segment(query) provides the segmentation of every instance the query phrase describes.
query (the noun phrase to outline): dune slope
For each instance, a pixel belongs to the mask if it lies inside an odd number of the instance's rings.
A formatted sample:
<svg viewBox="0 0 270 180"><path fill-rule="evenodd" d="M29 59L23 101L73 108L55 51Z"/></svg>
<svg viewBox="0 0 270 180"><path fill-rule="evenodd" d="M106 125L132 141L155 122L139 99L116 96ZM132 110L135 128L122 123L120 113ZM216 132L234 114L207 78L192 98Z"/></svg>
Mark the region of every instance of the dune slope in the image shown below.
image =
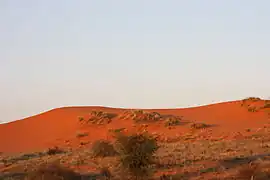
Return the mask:
<svg viewBox="0 0 270 180"><path fill-rule="evenodd" d="M134 129L133 122L128 119L124 120L120 118L126 110L124 109L109 108L103 107L67 107L65 108L59 108L34 116L10 123L0 125L0 152L6 153L40 151L53 146L62 146L66 145L66 142L70 142L72 147L76 147L80 144L76 137L76 133L83 131L87 131L89 135L85 139L85 141L92 141L96 139L108 138L108 129L123 128ZM251 112L243 105L243 101L233 101L198 107L178 109L149 109L145 111L156 112L162 114L180 116L187 122L201 122L215 125L211 128L214 135L218 135L223 132L229 133L245 131L248 128L259 128L266 124L268 119L268 115L265 110L260 110L256 112ZM79 120L79 117L87 115L93 110L98 111L104 111L118 115L111 123L97 126L93 125L82 126ZM151 132L159 132L167 136L173 136L186 132L190 129L190 125L188 123L169 129L162 124L158 123L148 123L148 130ZM262 103L257 103L256 106L260 105Z"/></svg>

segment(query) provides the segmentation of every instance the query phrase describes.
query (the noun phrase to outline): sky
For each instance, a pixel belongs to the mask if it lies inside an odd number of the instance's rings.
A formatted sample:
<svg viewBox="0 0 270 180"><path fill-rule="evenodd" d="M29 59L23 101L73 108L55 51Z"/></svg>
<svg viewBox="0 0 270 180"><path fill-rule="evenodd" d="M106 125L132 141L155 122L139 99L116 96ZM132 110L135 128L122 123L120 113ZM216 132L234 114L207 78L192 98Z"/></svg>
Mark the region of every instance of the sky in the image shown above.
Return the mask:
<svg viewBox="0 0 270 180"><path fill-rule="evenodd" d="M245 98L251 96L270 98L270 23L270 0L225 0L221 1L211 0L138 0L134 1L120 0L24 0L0 0L0 7L0 121L6 122L34 115L58 107L92 105L129 108L175 108L195 106Z"/></svg>

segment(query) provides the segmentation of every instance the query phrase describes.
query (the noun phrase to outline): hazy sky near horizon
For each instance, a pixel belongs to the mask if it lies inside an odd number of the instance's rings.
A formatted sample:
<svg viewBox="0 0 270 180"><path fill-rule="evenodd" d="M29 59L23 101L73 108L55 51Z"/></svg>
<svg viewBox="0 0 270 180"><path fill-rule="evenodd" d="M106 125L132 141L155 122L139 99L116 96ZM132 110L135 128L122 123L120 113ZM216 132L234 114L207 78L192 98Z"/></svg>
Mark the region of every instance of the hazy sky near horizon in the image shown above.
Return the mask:
<svg viewBox="0 0 270 180"><path fill-rule="evenodd" d="M97 105L117 107L148 108L163 108L195 106L217 102L240 99L249 96L270 97L270 23L270 0L225 0L221 1L209 0L138 0L134 1L122 0L23 0L0 0L0 82L1 86L0 101L1 116L0 121L10 121L33 115L56 107L86 105Z"/></svg>

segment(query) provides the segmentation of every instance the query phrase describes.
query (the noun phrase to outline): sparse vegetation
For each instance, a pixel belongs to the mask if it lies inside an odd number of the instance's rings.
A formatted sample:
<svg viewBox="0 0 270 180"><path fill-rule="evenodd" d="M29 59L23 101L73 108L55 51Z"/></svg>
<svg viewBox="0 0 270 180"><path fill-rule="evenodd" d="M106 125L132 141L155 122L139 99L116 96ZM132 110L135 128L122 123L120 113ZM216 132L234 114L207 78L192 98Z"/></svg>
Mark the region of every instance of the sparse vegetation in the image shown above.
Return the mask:
<svg viewBox="0 0 270 180"><path fill-rule="evenodd" d="M270 178L270 163L268 162L263 162L263 161L259 163L253 165L253 164L244 165L238 172L237 178L239 179L248 180L269 180Z"/></svg>
<svg viewBox="0 0 270 180"><path fill-rule="evenodd" d="M166 128L168 126L175 126L180 124L180 119L174 116L169 116L171 117L166 118L165 123Z"/></svg>
<svg viewBox="0 0 270 180"><path fill-rule="evenodd" d="M29 173L25 178L25 180L81 180L82 176L79 174L73 171L72 170L59 165L60 164L51 164L47 165L44 165L40 167L32 172Z"/></svg>
<svg viewBox="0 0 270 180"><path fill-rule="evenodd" d="M248 111L251 112L258 112L258 109L257 108L253 106L254 107L248 107Z"/></svg>
<svg viewBox="0 0 270 180"><path fill-rule="evenodd" d="M92 110L87 118L86 117L79 119L82 123L87 124L88 124L88 123L101 125L108 124L112 121L113 118L117 116L117 114L105 112L103 111L97 111L93 110L93 112Z"/></svg>
<svg viewBox="0 0 270 180"><path fill-rule="evenodd" d="M115 149L113 145L113 144L108 141L104 140L97 140L99 141L95 141L92 146L92 155L95 157L101 157L114 156L118 154Z"/></svg>
<svg viewBox="0 0 270 180"><path fill-rule="evenodd" d="M238 132L226 134L227 132L216 135L214 129L210 128L202 131L198 130L210 127L214 127L214 125L195 121L184 120L180 117L173 115L163 115L149 111L136 110L134 111L126 111L123 118L118 121L123 121L125 118L129 120L142 123L138 124L134 123L132 125L124 127L125 124L112 124L107 126L110 140L100 140L93 143L91 149L85 144L91 144L92 135L91 130L97 126L84 127L77 129L77 132L72 132L73 139L62 138L63 142L69 142L64 144L67 148L52 147L42 152L37 152L6 157L5 154L0 154L0 179L9 180L14 179L23 180L60 180L81 178L86 179L131 179L148 179L172 180L191 179L240 179L257 180L270 178L270 162L267 166L265 162L270 159L270 139L268 135L270 131L270 127L265 121L262 128L255 127L251 125L247 125ZM98 124L105 119L112 118L116 116L106 116L107 112L101 111L95 111L90 113L89 117L79 117L80 123L89 123ZM244 104L246 108L256 107L260 110L269 106L270 101L255 102ZM181 132L176 126L169 131L163 126L175 126L180 124L186 128L185 123L192 129ZM253 163L254 160L262 158L262 162L263 166ZM91 175L84 175L90 171L98 172L99 168L106 166L98 173L91 173ZM58 165L48 165L55 160L61 161ZM39 165L45 162L50 163L39 168ZM149 130L153 136L150 136L146 131ZM72 167L75 171L64 167ZM74 142L79 148L74 148ZM132 132L138 132L135 134L128 134ZM90 138L82 138L88 136ZM62 174L69 174L68 176Z"/></svg>
<svg viewBox="0 0 270 180"><path fill-rule="evenodd" d="M162 117L159 113L155 112L149 112L141 110L133 110L135 111L131 111L131 119L133 119L136 123L141 122L154 122L160 120Z"/></svg>
<svg viewBox="0 0 270 180"><path fill-rule="evenodd" d="M245 101L254 101L252 102L263 100L261 98L257 97L249 97L242 100Z"/></svg>
<svg viewBox="0 0 270 180"><path fill-rule="evenodd" d="M120 128L116 129L110 129L109 132L118 133L123 131L127 128Z"/></svg>
<svg viewBox="0 0 270 180"><path fill-rule="evenodd" d="M158 147L156 140L149 135L145 133L134 134L132 135L127 136L120 133L119 133L116 138L116 143L117 149L120 155L120 161L122 165L123 168L127 170L130 174L137 178L141 177L145 177L151 175L150 167L153 163L154 157L154 153L157 151Z"/></svg>
<svg viewBox="0 0 270 180"><path fill-rule="evenodd" d="M266 100L264 105L263 108L270 108L270 100Z"/></svg>
<svg viewBox="0 0 270 180"><path fill-rule="evenodd" d="M184 176L181 174L174 174L170 175L172 174L169 175L163 174L160 176L160 180L182 180Z"/></svg>
<svg viewBox="0 0 270 180"><path fill-rule="evenodd" d="M49 155L54 155L64 153L65 151L56 146L52 148L50 148L45 152Z"/></svg>
<svg viewBox="0 0 270 180"><path fill-rule="evenodd" d="M107 179L108 180L112 177L110 171L106 168L102 168L99 173L83 174L78 173L73 170L63 166L58 163L51 163L47 164L47 163L40 166L36 169L27 173L21 174L20 178L17 180L21 179L28 180L94 180L98 179L98 178L103 180ZM16 178L9 177L5 179L8 180L15 180Z"/></svg>
<svg viewBox="0 0 270 180"><path fill-rule="evenodd" d="M77 132L76 137L79 138L85 137L89 135L89 133L87 132Z"/></svg>
<svg viewBox="0 0 270 180"><path fill-rule="evenodd" d="M210 127L210 125L203 123L192 123L191 126L192 129L201 129Z"/></svg>
<svg viewBox="0 0 270 180"><path fill-rule="evenodd" d="M83 121L84 119L84 117L80 117L82 116L78 117L79 121Z"/></svg>

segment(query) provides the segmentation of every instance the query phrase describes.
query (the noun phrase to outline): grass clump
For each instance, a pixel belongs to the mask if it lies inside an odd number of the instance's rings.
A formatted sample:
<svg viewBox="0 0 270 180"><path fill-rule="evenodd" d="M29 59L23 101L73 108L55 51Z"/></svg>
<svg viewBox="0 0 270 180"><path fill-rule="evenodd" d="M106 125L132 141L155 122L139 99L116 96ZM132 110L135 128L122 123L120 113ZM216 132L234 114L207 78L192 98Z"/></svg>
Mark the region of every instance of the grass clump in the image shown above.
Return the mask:
<svg viewBox="0 0 270 180"><path fill-rule="evenodd" d="M83 121L84 119L84 117L80 117L82 116L78 117L79 122L80 121Z"/></svg>
<svg viewBox="0 0 270 180"><path fill-rule="evenodd" d="M125 130L127 128L118 128L116 129L109 129L109 132L115 133L119 133Z"/></svg>
<svg viewBox="0 0 270 180"><path fill-rule="evenodd" d="M210 127L210 125L203 123L192 123L191 126L192 129L202 129Z"/></svg>
<svg viewBox="0 0 270 180"><path fill-rule="evenodd" d="M159 113L155 112L149 112L141 110L135 110L131 112L131 119L137 123L142 122L154 122L160 120L162 117Z"/></svg>
<svg viewBox="0 0 270 180"><path fill-rule="evenodd" d="M165 125L166 127L171 126L175 126L180 124L180 122L179 118L177 118L173 116L169 117L165 120Z"/></svg>
<svg viewBox="0 0 270 180"><path fill-rule="evenodd" d="M258 97L249 97L244 99L242 100L244 101L250 101L254 102L259 101L262 99Z"/></svg>
<svg viewBox="0 0 270 180"><path fill-rule="evenodd" d="M264 105L263 108L270 108L270 100L266 100Z"/></svg>
<svg viewBox="0 0 270 180"><path fill-rule="evenodd" d="M95 141L92 146L92 153L94 157L101 157L114 156L118 154L116 150L114 148L113 144L108 141L104 140L97 140L99 141Z"/></svg>
<svg viewBox="0 0 270 180"><path fill-rule="evenodd" d="M36 169L26 174L23 179L26 180L85 180L104 179L109 179L112 177L110 171L106 168L102 168L99 173L83 174L83 175L76 172L71 169L68 168L60 165L60 163L55 163L47 164L47 163L42 165Z"/></svg>
<svg viewBox="0 0 270 180"><path fill-rule="evenodd" d="M118 115L115 114L102 111L91 111L91 114L90 112L89 117L87 121L85 122L88 123L101 125L105 124L109 124L112 120L112 119Z"/></svg>
<svg viewBox="0 0 270 180"><path fill-rule="evenodd" d="M131 175L137 178L146 177L151 175L151 171L150 168L154 161L154 154L157 150L158 148L157 141L151 136L146 133L141 133L129 135L124 135L120 133L116 135L116 143L117 151L119 152L120 156L120 162L123 168L128 171Z"/></svg>
<svg viewBox="0 0 270 180"><path fill-rule="evenodd" d="M56 146L52 148L49 148L46 152L46 154L50 155L54 155L58 154L65 153L65 151Z"/></svg>
<svg viewBox="0 0 270 180"><path fill-rule="evenodd" d="M248 107L248 111L251 112L258 112L258 109L257 108L253 106L254 107Z"/></svg>
<svg viewBox="0 0 270 180"><path fill-rule="evenodd" d="M85 137L89 135L89 133L85 132L78 132L76 135L77 138L80 138Z"/></svg>

